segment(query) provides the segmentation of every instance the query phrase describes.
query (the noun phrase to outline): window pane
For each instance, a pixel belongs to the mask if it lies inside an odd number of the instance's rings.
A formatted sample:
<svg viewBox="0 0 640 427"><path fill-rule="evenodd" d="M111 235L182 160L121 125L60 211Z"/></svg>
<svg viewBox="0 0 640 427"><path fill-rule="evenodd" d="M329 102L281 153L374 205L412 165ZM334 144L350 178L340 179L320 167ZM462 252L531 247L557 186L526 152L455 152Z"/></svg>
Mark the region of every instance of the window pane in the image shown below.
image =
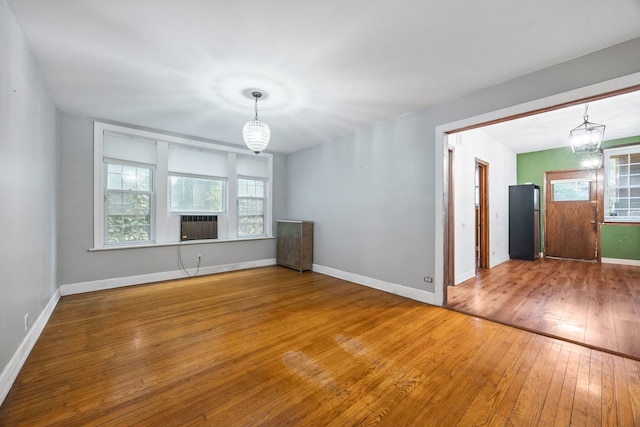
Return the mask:
<svg viewBox="0 0 640 427"><path fill-rule="evenodd" d="M254 199L240 199L239 202L239 224L238 231L239 235L257 235L264 234L264 224L263 201Z"/></svg>
<svg viewBox="0 0 640 427"><path fill-rule="evenodd" d="M258 180L242 179L238 179L238 197L255 197L264 198L264 181Z"/></svg>
<svg viewBox="0 0 640 427"><path fill-rule="evenodd" d="M605 164L608 168L607 189L606 189L608 196L605 214L607 218L611 219L618 218L624 221L639 221L640 201L640 146L621 149L624 154L611 155L609 161Z"/></svg>
<svg viewBox="0 0 640 427"><path fill-rule="evenodd" d="M151 194L140 194L125 192L111 191L107 193L107 243L113 243L137 241L151 241L151 222Z"/></svg>
<svg viewBox="0 0 640 427"><path fill-rule="evenodd" d="M225 182L220 180L175 176L170 176L170 205L172 211L189 212L187 211L208 212L224 212L224 192Z"/></svg>
<svg viewBox="0 0 640 427"><path fill-rule="evenodd" d="M264 234L264 216L245 216L240 218L238 234L241 236L260 235Z"/></svg>
<svg viewBox="0 0 640 427"><path fill-rule="evenodd" d="M107 189L120 190L143 191L151 191L151 176L152 170L148 168L144 168L138 167L113 164L107 164Z"/></svg>
<svg viewBox="0 0 640 427"><path fill-rule="evenodd" d="M590 198L590 181L581 181L579 182L558 182L553 184L553 198L555 202L566 201L588 201Z"/></svg>
<svg viewBox="0 0 640 427"><path fill-rule="evenodd" d="M238 234L241 236L256 235L260 235L264 234L264 199L258 198L238 198Z"/></svg>

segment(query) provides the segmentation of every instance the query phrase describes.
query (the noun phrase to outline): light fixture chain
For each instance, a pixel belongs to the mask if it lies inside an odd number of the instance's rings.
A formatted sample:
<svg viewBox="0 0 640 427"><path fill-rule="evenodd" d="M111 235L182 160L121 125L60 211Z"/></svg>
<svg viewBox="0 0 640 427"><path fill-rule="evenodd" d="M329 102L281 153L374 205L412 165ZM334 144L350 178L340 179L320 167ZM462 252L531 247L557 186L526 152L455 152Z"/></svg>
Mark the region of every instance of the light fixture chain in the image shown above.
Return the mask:
<svg viewBox="0 0 640 427"><path fill-rule="evenodd" d="M258 118L258 96L256 96L255 99L255 119L257 122Z"/></svg>
<svg viewBox="0 0 640 427"><path fill-rule="evenodd" d="M585 105L585 109L583 117L585 123L588 122L588 111L589 103L586 103Z"/></svg>

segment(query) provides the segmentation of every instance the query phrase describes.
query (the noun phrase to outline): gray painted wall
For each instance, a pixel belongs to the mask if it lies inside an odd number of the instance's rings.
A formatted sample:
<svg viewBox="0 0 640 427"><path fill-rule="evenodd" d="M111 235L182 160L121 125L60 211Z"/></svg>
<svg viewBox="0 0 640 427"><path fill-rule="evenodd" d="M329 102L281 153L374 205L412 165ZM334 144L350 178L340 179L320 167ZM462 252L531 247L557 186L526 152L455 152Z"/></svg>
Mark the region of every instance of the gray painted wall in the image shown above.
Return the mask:
<svg viewBox="0 0 640 427"><path fill-rule="evenodd" d="M93 246L93 119L61 112L60 117L61 170L60 175L59 283L65 285L180 270L177 253L177 246L168 246L148 248L135 248L101 251L89 251ZM197 254L203 254L201 267L215 266L275 258L275 239L247 241L222 242L183 246L182 251L185 268L195 267ZM284 211L285 158L281 155L274 155L274 217L278 218Z"/></svg>
<svg viewBox="0 0 640 427"><path fill-rule="evenodd" d="M424 275L441 279L434 284L442 290L442 250L436 239L442 239L443 226L436 227L436 215L441 215L443 174L442 141L437 141L436 127L471 118L640 72L640 37L630 41L475 92L453 101L408 114L323 145L314 147L289 155L287 159L287 212L289 217L315 221L314 263L342 271L413 288L433 292L435 287L423 282Z"/></svg>
<svg viewBox="0 0 640 427"><path fill-rule="evenodd" d="M58 152L56 110L45 83L30 53L23 35L4 1L0 1L0 121L0 191L3 203L0 212L0 295L0 373L4 370L26 335L24 328L24 315L28 313L32 325L56 291L56 249Z"/></svg>
<svg viewBox="0 0 640 427"><path fill-rule="evenodd" d="M329 143L314 147L288 156L287 173L288 215L293 219L314 221L314 264L423 290L432 290L422 279L433 271L432 241L434 237L433 202L434 175L433 170L433 148L424 143L429 128L422 112L406 115Z"/></svg>

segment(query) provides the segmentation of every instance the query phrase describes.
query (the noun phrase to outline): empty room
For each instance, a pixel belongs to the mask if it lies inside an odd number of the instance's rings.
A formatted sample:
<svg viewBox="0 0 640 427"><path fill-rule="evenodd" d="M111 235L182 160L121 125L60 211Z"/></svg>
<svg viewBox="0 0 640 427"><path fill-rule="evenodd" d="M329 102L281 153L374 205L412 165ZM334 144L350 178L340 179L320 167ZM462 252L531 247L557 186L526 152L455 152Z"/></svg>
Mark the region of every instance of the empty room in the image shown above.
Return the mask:
<svg viewBox="0 0 640 427"><path fill-rule="evenodd" d="M640 4L637 0L519 4L496 1L459 5L442 1L319 2L186 0L181 2L0 0L0 171L3 187L0 299L0 425L566 425L640 426L640 353L635 325L640 319L640 154L639 104L633 101L617 113L600 113L600 103L640 91ZM510 187L537 187L536 231L515 239ZM576 218L578 201L592 211L588 229L594 231L587 256L563 253L566 245L581 249L583 233L553 220ZM575 131L595 132L606 124L605 136L585 149L572 145ZM531 119L569 109L569 121ZM514 259L533 235L532 260ZM525 146L525 135L548 145ZM557 128L565 136L548 146ZM595 153L600 163L580 163ZM595 177L578 180L571 172Z"/></svg>

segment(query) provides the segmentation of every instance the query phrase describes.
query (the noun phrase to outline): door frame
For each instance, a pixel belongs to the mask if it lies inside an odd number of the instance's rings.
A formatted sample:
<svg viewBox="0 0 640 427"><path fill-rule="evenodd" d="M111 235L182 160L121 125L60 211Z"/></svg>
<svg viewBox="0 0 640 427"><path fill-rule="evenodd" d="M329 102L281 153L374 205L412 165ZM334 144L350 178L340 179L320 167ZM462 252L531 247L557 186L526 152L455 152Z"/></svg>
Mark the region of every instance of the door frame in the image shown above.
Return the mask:
<svg viewBox="0 0 640 427"><path fill-rule="evenodd" d="M434 134L435 146L435 195L435 237L433 246L435 262L435 292L432 300L435 305L442 306L446 304L446 278L449 267L444 249L445 241L448 237L446 225L448 206L448 187L447 183L449 148L448 139L451 134L513 119L542 113L569 106L609 97L633 91L640 90L640 73L635 73L619 77L546 96L535 98L525 102L489 111L476 115L436 125Z"/></svg>
<svg viewBox="0 0 640 427"><path fill-rule="evenodd" d="M479 226L480 230L477 234L478 238L476 242L476 246L479 252L476 264L476 271L479 269L486 269L490 268L490 231L489 208L489 164L482 160L476 158L475 163L478 173L479 199L479 213L476 225L476 230Z"/></svg>
<svg viewBox="0 0 640 427"><path fill-rule="evenodd" d="M449 146L448 151L448 177L447 186L448 190L447 201L447 217L445 225L447 237L445 241L445 255L447 262L447 268L445 278L445 286L455 285L455 178L455 149L453 146Z"/></svg>

